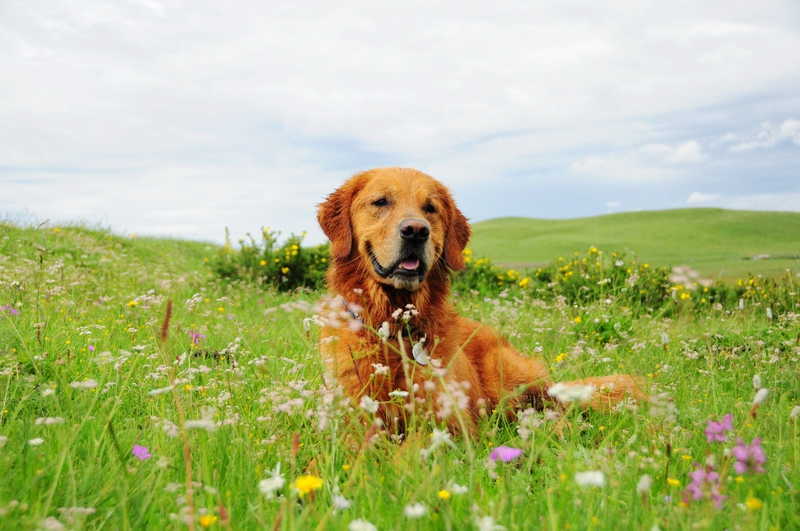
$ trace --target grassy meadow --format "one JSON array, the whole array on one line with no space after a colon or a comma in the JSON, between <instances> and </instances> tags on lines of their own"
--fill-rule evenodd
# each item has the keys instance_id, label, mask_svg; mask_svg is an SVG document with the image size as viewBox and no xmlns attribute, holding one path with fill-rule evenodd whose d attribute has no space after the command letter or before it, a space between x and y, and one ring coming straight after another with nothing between
<instances>
[{"instance_id":1,"label":"grassy meadow","mask_svg":"<svg viewBox=\"0 0 800 531\"><path fill-rule=\"evenodd\" d=\"M787 291L727 304L697 304L689 297L667 313L623 304L611 294L583 304L539 298L536 291L512 290L493 296L462 289L454 299L462 312L503 332L520 351L546 359L557 381L621 371L641 375L652 398L645 404L625 404L613 412L583 412L576 406L521 411L516 422L508 422L503 411L486 411L476 437L448 434L436 419L417 419L421 427L401 444L375 431L370 405L352 403L324 379L313 316L321 291L281 293L244 281L222 282L207 264L219 249L203 243L127 237L81 227L30 228L0 223L0 502L0 529L110 529L443 530L730 529L788 530L800 528L800 299L796 266L776 288ZM475 252L518 263L514 256L486 248ZM477 227L476 241L485 243L489 227ZM739 253L783 251L755 246ZM772 308L770 299L794 302Z\"/></svg>"},{"instance_id":2,"label":"grassy meadow","mask_svg":"<svg viewBox=\"0 0 800 531\"><path fill-rule=\"evenodd\" d=\"M796 270L800 267L800 213L743 211L697 208L689 209L622 213L595 217L563 220L548 220L521 218L500 218L474 224L471 245L476 254L492 257L496 262L516 267L538 265L592 246L607 250L630 251L654 265L670 266L687 265L711 278L735 279L751 274L781 274L788 268ZM758 260L752 258L766 255L771 258Z\"/></svg>"}]
</instances>

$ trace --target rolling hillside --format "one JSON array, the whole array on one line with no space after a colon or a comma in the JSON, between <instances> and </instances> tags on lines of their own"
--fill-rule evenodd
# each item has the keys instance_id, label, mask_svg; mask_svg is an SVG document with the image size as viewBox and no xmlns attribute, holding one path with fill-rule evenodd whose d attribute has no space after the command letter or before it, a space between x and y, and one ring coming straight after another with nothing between
<instances>
[{"instance_id":1,"label":"rolling hillside","mask_svg":"<svg viewBox=\"0 0 800 531\"><path fill-rule=\"evenodd\" d=\"M800 267L800 213L741 211L717 209L680 209L672 210L622 213L594 217L564 220L550 220L523 218L500 218L474 224L470 247L477 256L486 256L501 264L520 267L539 264L595 246L604 251L629 251L656 265L689 265L706 276L735 277L750 273L783 274L787 268L797 272Z\"/></svg>"}]
</instances>

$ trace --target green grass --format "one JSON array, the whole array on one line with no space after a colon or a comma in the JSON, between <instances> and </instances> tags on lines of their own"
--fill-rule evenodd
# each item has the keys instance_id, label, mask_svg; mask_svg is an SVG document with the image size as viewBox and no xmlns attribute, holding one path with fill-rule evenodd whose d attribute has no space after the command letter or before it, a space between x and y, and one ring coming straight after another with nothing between
<instances>
[{"instance_id":1,"label":"green grass","mask_svg":"<svg viewBox=\"0 0 800 531\"><path fill-rule=\"evenodd\" d=\"M357 529L356 520L369 521L379 529L473 529L486 516L510 530L535 529L788 529L800 527L800 446L797 422L789 414L799 404L800 308L786 308L768 319L764 306L684 308L672 317L638 316L607 300L578 307L540 301L527 294L486 299L480 294L462 294L457 302L462 312L499 329L522 351L542 356L558 380L612 372L640 373L657 402L610 413L567 411L568 428L561 437L552 430L555 421L539 413L525 413L519 423L507 423L500 412L488 412L475 438L456 437L424 459L419 452L431 444L429 422L403 444L369 436L370 417L325 383L315 327L306 330L307 309L323 294L280 295L243 283L225 284L210 275L205 261L216 249L201 243L124 237L79 227L39 230L0 224L0 481L0 529L185 529L187 520L210 529ZM681 503L695 463L713 459L726 500L719 510L709 499ZM762 440L767 457L764 473L736 474L724 451L735 447L735 438ZM735 429L726 442L705 442L706 423L731 413ZM487 469L489 452L500 444L523 449L521 458ZM279 464L286 484L270 499L258 487ZM321 480L320 489L300 497L296 488L308 472ZM602 471L603 486L580 487L576 473ZM762 406L752 409L755 374L770 391ZM409 520L403 509L412 502L424 505L423 517ZM135 444L147 447L152 457L141 461L131 453ZM174 304L167 328L163 328L168 299ZM645 475L653 482L643 493L636 490ZM187 428L184 420L199 421L200 428Z\"/></svg>"},{"instance_id":2,"label":"green grass","mask_svg":"<svg viewBox=\"0 0 800 531\"><path fill-rule=\"evenodd\" d=\"M753 274L775 275L800 268L800 213L737 211L714 209L684 209L677 210L622 213L596 217L564 220L549 220L518 218L495 219L474 224L470 246L477 256L486 256L501 264L515 267L537 265L550 262L559 256L569 257L574 252L594 246L609 251L629 250L637 254L640 260L666 266L689 265L704 275L731 279ZM751 260L757 255L770 255L770 260Z\"/></svg>"}]
</instances>

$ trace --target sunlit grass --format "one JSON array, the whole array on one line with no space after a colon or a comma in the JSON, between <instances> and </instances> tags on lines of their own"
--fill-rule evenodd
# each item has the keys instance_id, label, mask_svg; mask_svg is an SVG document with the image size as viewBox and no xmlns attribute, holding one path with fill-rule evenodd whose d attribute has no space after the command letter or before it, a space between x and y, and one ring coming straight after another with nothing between
<instances>
[{"instance_id":1,"label":"sunlit grass","mask_svg":"<svg viewBox=\"0 0 800 531\"><path fill-rule=\"evenodd\" d=\"M245 283L225 284L213 277L203 261L217 251L204 244L124 237L77 227L28 229L0 225L0 470L0 528L18 529L372 529L676 529L790 529L800 526L800 444L798 438L800 301L796 294L770 316L768 298L713 306L689 299L668 317L645 311L632 313L610 297L579 304L539 299L533 289L499 297L461 292L455 300L462 312L500 329L520 350L545 358L557 380L622 371L643 376L654 402L620 409L617 413L524 411L513 424L499 411L486 411L475 438L452 436L429 422L400 445L372 427L372 414L351 403L324 380L315 328L306 321L320 293L281 295ZM767 459L763 464L736 458L758 438ZM754 405L758 387L768 389L762 403ZM708 429L726 440L709 440ZM718 426L730 415L730 430ZM522 452L494 451L501 446Z\"/></svg>"}]
</instances>

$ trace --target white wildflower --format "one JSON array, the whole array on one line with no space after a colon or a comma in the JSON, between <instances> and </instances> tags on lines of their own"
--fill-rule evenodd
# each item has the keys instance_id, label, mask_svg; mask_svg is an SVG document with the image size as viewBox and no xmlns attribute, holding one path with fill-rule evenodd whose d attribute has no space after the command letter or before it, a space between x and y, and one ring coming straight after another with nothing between
<instances>
[{"instance_id":1,"label":"white wildflower","mask_svg":"<svg viewBox=\"0 0 800 531\"><path fill-rule=\"evenodd\" d=\"M760 375L761 374L755 374L753 377L752 381L754 389L758 390L762 388L762 381Z\"/></svg>"},{"instance_id":2,"label":"white wildflower","mask_svg":"<svg viewBox=\"0 0 800 531\"><path fill-rule=\"evenodd\" d=\"M57 424L61 424L65 422L65 419L61 417L46 417L44 418L38 418L34 421L36 425L45 425L47 426Z\"/></svg>"},{"instance_id":3,"label":"white wildflower","mask_svg":"<svg viewBox=\"0 0 800 531\"><path fill-rule=\"evenodd\" d=\"M82 388L87 389L95 388L98 386L98 382L93 379L86 379L82 381L74 381L69 384L70 387L76 389Z\"/></svg>"},{"instance_id":4,"label":"white wildflower","mask_svg":"<svg viewBox=\"0 0 800 531\"><path fill-rule=\"evenodd\" d=\"M420 518L424 516L427 510L426 506L421 503L414 503L405 506L403 511L405 516L411 519L415 519Z\"/></svg>"},{"instance_id":5,"label":"white wildflower","mask_svg":"<svg viewBox=\"0 0 800 531\"><path fill-rule=\"evenodd\" d=\"M362 395L359 405L360 408L365 411L373 414L377 412L379 407L379 403L367 395Z\"/></svg>"},{"instance_id":6,"label":"white wildflower","mask_svg":"<svg viewBox=\"0 0 800 531\"><path fill-rule=\"evenodd\" d=\"M270 477L259 482L259 490L265 495L267 499L273 499L275 496L275 492L281 490L285 484L285 479L280 472L280 462L278 462L274 470L270 471Z\"/></svg>"},{"instance_id":7,"label":"white wildflower","mask_svg":"<svg viewBox=\"0 0 800 531\"><path fill-rule=\"evenodd\" d=\"M349 531L377 531L377 527L368 521L363 519L355 519L350 522L348 528Z\"/></svg>"},{"instance_id":8,"label":"white wildflower","mask_svg":"<svg viewBox=\"0 0 800 531\"><path fill-rule=\"evenodd\" d=\"M575 474L575 482L581 487L595 487L602 488L605 484L605 474L601 471L587 471L583 472L579 472Z\"/></svg>"},{"instance_id":9,"label":"white wildflower","mask_svg":"<svg viewBox=\"0 0 800 531\"><path fill-rule=\"evenodd\" d=\"M548 394L563 403L578 402L584 402L590 399L594 393L596 387L589 385L578 384L574 385L567 385L563 383L557 383L548 389Z\"/></svg>"},{"instance_id":10,"label":"white wildflower","mask_svg":"<svg viewBox=\"0 0 800 531\"><path fill-rule=\"evenodd\" d=\"M350 508L352 504L352 501L347 499L340 494L335 494L332 498L332 503L335 508L341 510L345 510Z\"/></svg>"},{"instance_id":11,"label":"white wildflower","mask_svg":"<svg viewBox=\"0 0 800 531\"><path fill-rule=\"evenodd\" d=\"M496 524L494 518L491 516L485 516L481 517L475 516L474 521L476 528L480 531L503 531L506 529L503 525Z\"/></svg>"},{"instance_id":12,"label":"white wildflower","mask_svg":"<svg viewBox=\"0 0 800 531\"><path fill-rule=\"evenodd\" d=\"M799 416L800 418L800 406L794 406L789 415L790 419L794 420L798 419Z\"/></svg>"},{"instance_id":13,"label":"white wildflower","mask_svg":"<svg viewBox=\"0 0 800 531\"><path fill-rule=\"evenodd\" d=\"M31 446L38 446L44 443L46 441L42 438L35 438L28 440L28 444Z\"/></svg>"},{"instance_id":14,"label":"white wildflower","mask_svg":"<svg viewBox=\"0 0 800 531\"><path fill-rule=\"evenodd\" d=\"M636 488L637 492L641 494L649 492L652 486L652 479L650 475L644 474L639 480Z\"/></svg>"},{"instance_id":15,"label":"white wildflower","mask_svg":"<svg viewBox=\"0 0 800 531\"><path fill-rule=\"evenodd\" d=\"M148 392L149 397L150 396L155 396L169 392L174 388L171 384L170 386L154 389Z\"/></svg>"},{"instance_id":16,"label":"white wildflower","mask_svg":"<svg viewBox=\"0 0 800 531\"><path fill-rule=\"evenodd\" d=\"M386 342L390 336L390 327L388 322L384 321L381 325L377 332L382 342Z\"/></svg>"},{"instance_id":17,"label":"white wildflower","mask_svg":"<svg viewBox=\"0 0 800 531\"><path fill-rule=\"evenodd\" d=\"M753 406L759 405L763 403L769 393L769 389L765 388L760 388L756 393L752 403Z\"/></svg>"}]
</instances>

